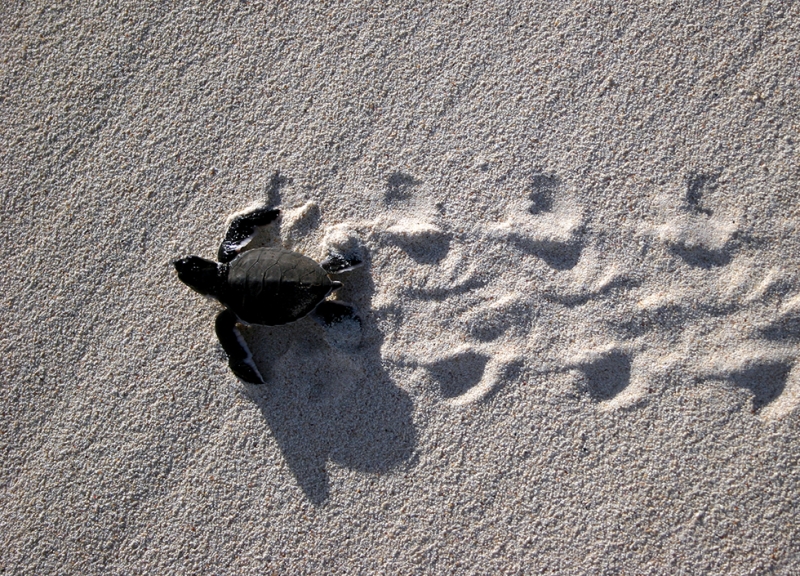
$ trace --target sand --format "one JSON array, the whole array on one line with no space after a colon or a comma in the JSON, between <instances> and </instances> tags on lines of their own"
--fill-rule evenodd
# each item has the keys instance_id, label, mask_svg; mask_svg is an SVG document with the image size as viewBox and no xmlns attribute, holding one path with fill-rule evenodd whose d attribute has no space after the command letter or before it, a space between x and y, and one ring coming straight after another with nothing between
<instances>
[{"instance_id":1,"label":"sand","mask_svg":"<svg viewBox=\"0 0 800 576\"><path fill-rule=\"evenodd\" d=\"M568 3L330 4L244 2L147 5L127 0L116 5L8 3L0 10L0 163L3 227L0 542L0 571L9 574L734 574L800 574L800 245L799 94L800 11L794 3ZM340 298L356 305L363 321L360 342L341 341L307 317L286 327L242 329L268 384L250 387L232 376L212 328L219 306L178 282L171 260L191 253L213 258L231 215L256 201L281 207L283 217L261 239L322 259L329 247L351 242L364 251L365 266L341 276Z\"/></svg>"}]
</instances>

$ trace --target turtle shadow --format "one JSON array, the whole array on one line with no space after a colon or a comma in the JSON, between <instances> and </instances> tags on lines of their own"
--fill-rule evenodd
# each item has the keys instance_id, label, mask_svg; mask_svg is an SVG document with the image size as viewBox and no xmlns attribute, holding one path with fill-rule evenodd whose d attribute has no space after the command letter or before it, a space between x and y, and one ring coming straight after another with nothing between
<instances>
[{"instance_id":1,"label":"turtle shadow","mask_svg":"<svg viewBox=\"0 0 800 576\"><path fill-rule=\"evenodd\" d=\"M358 308L362 323L361 345L352 350L338 348L324 329L308 317L287 326L250 328L246 335L256 362L267 382L261 386L248 386L247 393L260 409L280 448L288 466L303 492L314 505L323 505L330 495L330 483L327 469L329 462L356 471L378 474L385 473L411 460L416 444L416 433L412 419L413 406L409 395L392 380L382 366L380 351L383 337L368 313L374 286L367 271L368 265L338 277L346 285L339 293L341 299L351 302Z\"/></svg>"}]
</instances>

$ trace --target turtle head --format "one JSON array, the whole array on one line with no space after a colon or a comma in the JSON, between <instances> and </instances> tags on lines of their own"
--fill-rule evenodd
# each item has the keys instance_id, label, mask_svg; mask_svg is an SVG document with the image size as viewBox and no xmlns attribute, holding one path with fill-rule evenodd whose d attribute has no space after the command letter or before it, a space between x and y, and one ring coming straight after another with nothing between
<instances>
[{"instance_id":1,"label":"turtle head","mask_svg":"<svg viewBox=\"0 0 800 576\"><path fill-rule=\"evenodd\" d=\"M189 256L174 261L173 263L178 274L179 279L193 289L201 294L215 296L217 295L222 281L219 266L216 262L210 261L197 256Z\"/></svg>"}]
</instances>

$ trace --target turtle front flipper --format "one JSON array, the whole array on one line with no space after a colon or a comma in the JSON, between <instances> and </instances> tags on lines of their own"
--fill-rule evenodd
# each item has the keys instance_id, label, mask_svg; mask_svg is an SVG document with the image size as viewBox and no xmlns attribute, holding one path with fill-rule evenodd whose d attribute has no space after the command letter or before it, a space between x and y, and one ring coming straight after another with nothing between
<instances>
[{"instance_id":1,"label":"turtle front flipper","mask_svg":"<svg viewBox=\"0 0 800 576\"><path fill-rule=\"evenodd\" d=\"M237 318L234 313L226 309L217 316L215 327L217 336L228 357L230 368L236 376L246 382L253 384L264 384L265 382L254 362L252 355L244 339L236 326Z\"/></svg>"},{"instance_id":2,"label":"turtle front flipper","mask_svg":"<svg viewBox=\"0 0 800 576\"><path fill-rule=\"evenodd\" d=\"M265 206L261 206L242 214L235 216L218 251L218 262L225 263L232 261L250 241L259 226L264 226L274 221L280 213L280 209L273 209Z\"/></svg>"}]
</instances>

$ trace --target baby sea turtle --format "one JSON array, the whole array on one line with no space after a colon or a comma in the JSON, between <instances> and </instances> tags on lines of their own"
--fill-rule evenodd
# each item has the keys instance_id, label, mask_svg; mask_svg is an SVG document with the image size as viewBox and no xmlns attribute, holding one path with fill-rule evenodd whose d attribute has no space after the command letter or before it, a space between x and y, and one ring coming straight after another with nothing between
<instances>
[{"instance_id":1,"label":"baby sea turtle","mask_svg":"<svg viewBox=\"0 0 800 576\"><path fill-rule=\"evenodd\" d=\"M323 325L330 326L348 320L360 322L353 307L342 302L325 300L331 293L343 286L340 282L331 280L327 275L346 272L361 264L358 254L344 254L333 250L321 264L299 253L279 248L262 247L252 248L248 247L258 227L272 223L280 213L278 209L259 207L234 218L218 251L218 263L195 256L190 256L174 261L179 279L197 292L214 297L226 307L217 317L215 326L218 338L228 357L231 370L244 381L255 384L263 384L264 380L254 362L250 351L237 327L237 323L274 326L289 323L311 314Z\"/></svg>"}]
</instances>

